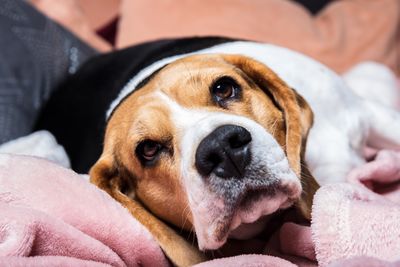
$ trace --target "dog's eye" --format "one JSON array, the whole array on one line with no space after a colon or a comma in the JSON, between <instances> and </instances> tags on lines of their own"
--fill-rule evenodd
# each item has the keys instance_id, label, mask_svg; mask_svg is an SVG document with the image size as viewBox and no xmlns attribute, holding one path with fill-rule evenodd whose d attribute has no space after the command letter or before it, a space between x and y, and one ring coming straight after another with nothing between
<instances>
[{"instance_id":1,"label":"dog's eye","mask_svg":"<svg viewBox=\"0 0 400 267\"><path fill-rule=\"evenodd\" d=\"M153 161L157 156L161 150L162 149L162 145L161 144L151 140L144 140L146 141L142 141L137 147L136 152L138 156L139 156L141 160L149 162Z\"/></svg>"},{"instance_id":2,"label":"dog's eye","mask_svg":"<svg viewBox=\"0 0 400 267\"><path fill-rule=\"evenodd\" d=\"M228 99L237 98L240 90L240 86L233 79L229 77L223 77L214 82L214 83L211 88L211 92L213 96L213 97L218 103L222 103Z\"/></svg>"}]
</instances>

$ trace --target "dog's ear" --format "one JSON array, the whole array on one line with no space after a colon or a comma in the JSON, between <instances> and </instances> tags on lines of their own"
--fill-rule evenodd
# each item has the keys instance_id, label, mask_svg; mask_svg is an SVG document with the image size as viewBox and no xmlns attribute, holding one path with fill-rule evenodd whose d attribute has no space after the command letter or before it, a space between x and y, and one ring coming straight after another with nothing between
<instances>
[{"instance_id":1,"label":"dog's ear","mask_svg":"<svg viewBox=\"0 0 400 267\"><path fill-rule=\"evenodd\" d=\"M295 90L291 88L270 69L263 64L250 58L238 55L224 55L223 57L228 63L232 64L239 69L252 81L268 95L271 96L274 102L282 112L284 117L286 129L285 152L292 170L302 179L303 191L301 198L297 204L298 209L305 218L310 219L311 208L313 195L318 188L318 184L312 176L304 162L304 151L309 130L313 122L313 114L311 109L307 103Z\"/></svg>"},{"instance_id":2,"label":"dog's ear","mask_svg":"<svg viewBox=\"0 0 400 267\"><path fill-rule=\"evenodd\" d=\"M180 236L171 228L152 214L138 201L132 196L128 196L122 192L126 182L124 175L124 172L119 169L118 164L115 160L113 155L107 151L107 147L105 147L102 156L90 170L90 181L105 191L124 206L138 221L146 227L156 240L166 255L175 266L191 266L206 260L205 256L195 247L190 244Z\"/></svg>"},{"instance_id":3,"label":"dog's ear","mask_svg":"<svg viewBox=\"0 0 400 267\"><path fill-rule=\"evenodd\" d=\"M300 212L306 219L311 220L311 211L313 198L315 193L318 189L319 185L309 170L307 165L305 161L305 153L307 141L308 134L313 122L313 114L311 109L307 103L301 95L299 95L293 88L293 90L296 95L296 100L299 106L300 110L300 119L302 131L301 148L300 155L301 179L303 191L300 200L296 203L297 207Z\"/></svg>"}]
</instances>

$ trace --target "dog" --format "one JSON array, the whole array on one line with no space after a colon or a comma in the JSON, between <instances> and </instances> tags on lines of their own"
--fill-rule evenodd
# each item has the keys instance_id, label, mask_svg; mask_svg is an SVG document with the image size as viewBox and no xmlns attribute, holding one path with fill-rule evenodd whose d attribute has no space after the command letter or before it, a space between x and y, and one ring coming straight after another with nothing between
<instances>
[{"instance_id":1,"label":"dog","mask_svg":"<svg viewBox=\"0 0 400 267\"><path fill-rule=\"evenodd\" d=\"M368 145L379 148L398 146L400 133L399 116L395 111L357 96L349 89L338 75L323 65L308 57L282 47L254 42L215 37L203 37L151 42L97 57L88 62L52 95L36 127L50 130L70 155L73 168L81 173L90 170L91 182L108 193L128 209L153 234L168 257L176 266L187 266L206 260L202 251L219 249L230 239L250 239L265 229L271 217L278 211L294 207L303 218L310 219L312 198L319 186L333 182L342 182L351 169L365 162L362 148ZM194 247L172 228L195 231L198 248Z\"/></svg>"}]
</instances>

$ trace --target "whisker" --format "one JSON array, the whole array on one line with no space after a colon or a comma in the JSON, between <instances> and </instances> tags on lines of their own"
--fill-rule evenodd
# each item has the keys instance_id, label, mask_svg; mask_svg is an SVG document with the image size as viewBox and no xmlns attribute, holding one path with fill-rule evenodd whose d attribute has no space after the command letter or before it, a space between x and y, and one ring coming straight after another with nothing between
<instances>
[{"instance_id":1,"label":"whisker","mask_svg":"<svg viewBox=\"0 0 400 267\"><path fill-rule=\"evenodd\" d=\"M271 134L274 136L277 129L276 130L276 125L278 121L278 119L274 119L276 120L272 123L271 127L272 129L271 130Z\"/></svg>"},{"instance_id":2,"label":"whisker","mask_svg":"<svg viewBox=\"0 0 400 267\"><path fill-rule=\"evenodd\" d=\"M192 226L189 232L189 234L192 238L192 240L191 245L194 246L195 246L196 241L195 237L196 238L194 229Z\"/></svg>"},{"instance_id":3,"label":"whisker","mask_svg":"<svg viewBox=\"0 0 400 267\"><path fill-rule=\"evenodd\" d=\"M181 234L184 229L184 225L185 226L188 219L189 209L188 211L189 206L187 203L186 205L182 212L181 217L184 218L184 221L181 227L180 232ZM187 212L186 213L186 214L183 213Z\"/></svg>"}]
</instances>

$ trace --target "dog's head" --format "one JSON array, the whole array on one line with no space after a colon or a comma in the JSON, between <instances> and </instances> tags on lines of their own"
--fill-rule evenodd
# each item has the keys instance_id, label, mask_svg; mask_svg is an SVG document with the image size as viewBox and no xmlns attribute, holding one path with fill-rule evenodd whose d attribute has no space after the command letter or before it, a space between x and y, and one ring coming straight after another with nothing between
<instances>
[{"instance_id":1,"label":"dog's head","mask_svg":"<svg viewBox=\"0 0 400 267\"><path fill-rule=\"evenodd\" d=\"M312 113L306 102L271 70L264 65L252 59L236 55L194 55L173 62L162 68L145 81L115 109L107 125L103 154L91 171L92 181L113 195L121 193L142 204L156 216L181 228L188 229L194 228L200 249L216 249L223 245L229 236L246 239L262 230L268 215L296 204L304 216L309 217L312 196L317 185L310 175L304 176L303 156L306 138L312 123Z\"/></svg>"}]
</instances>

